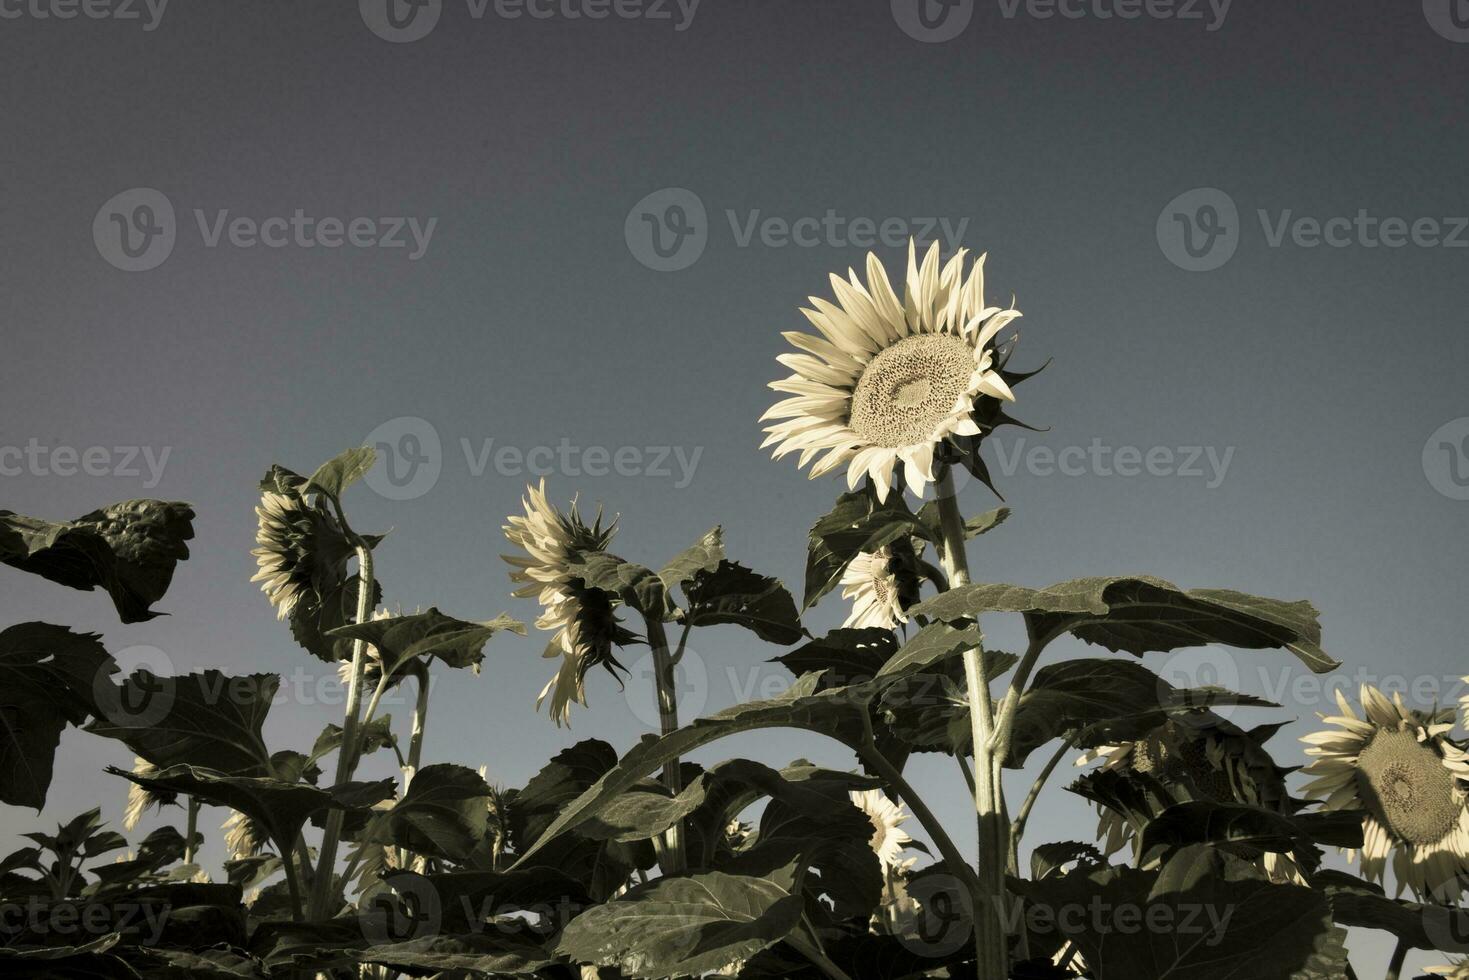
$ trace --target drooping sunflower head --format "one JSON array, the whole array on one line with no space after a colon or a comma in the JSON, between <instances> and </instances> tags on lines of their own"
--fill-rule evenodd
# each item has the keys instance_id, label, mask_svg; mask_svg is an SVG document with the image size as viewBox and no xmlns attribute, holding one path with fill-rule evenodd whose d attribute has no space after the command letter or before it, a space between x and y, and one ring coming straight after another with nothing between
<instances>
[{"instance_id":1,"label":"drooping sunflower head","mask_svg":"<svg viewBox=\"0 0 1469 980\"><path fill-rule=\"evenodd\" d=\"M861 552L849 562L842 575L843 597L853 601L852 610L844 622L842 627L853 628L877 627L891 629L908 620L900 598L899 581L893 569L893 556L890 548L884 546L873 552Z\"/></svg>"},{"instance_id":2,"label":"drooping sunflower head","mask_svg":"<svg viewBox=\"0 0 1469 980\"><path fill-rule=\"evenodd\" d=\"M1421 712L1406 708L1397 694L1391 700L1375 687L1363 684L1360 695L1364 716L1359 718L1341 692L1337 692L1339 715L1322 717L1331 728L1301 737L1314 761L1303 771L1316 778L1303 790L1308 795L1322 800L1325 809L1363 811L1362 868L1369 880L1381 881L1390 856L1399 894L1406 886L1421 897L1456 900L1460 892L1458 876L1469 871L1469 797L1461 780L1469 779L1469 757L1446 737L1453 726L1451 712Z\"/></svg>"},{"instance_id":3,"label":"drooping sunflower head","mask_svg":"<svg viewBox=\"0 0 1469 980\"><path fill-rule=\"evenodd\" d=\"M129 832L136 827L148 809L152 807L159 807L172 800L171 796L156 793L132 781L128 782L128 795L123 818L123 828ZM136 757L132 772L136 775L147 777L156 776L160 769L141 757Z\"/></svg>"},{"instance_id":4,"label":"drooping sunflower head","mask_svg":"<svg viewBox=\"0 0 1469 980\"><path fill-rule=\"evenodd\" d=\"M873 833L870 844L885 871L903 869L906 865L902 855L903 850L913 839L900 827L909 817L902 807L892 801L877 789L861 791L852 791L849 795L852 802L867 816L873 827Z\"/></svg>"},{"instance_id":5,"label":"drooping sunflower head","mask_svg":"<svg viewBox=\"0 0 1469 980\"><path fill-rule=\"evenodd\" d=\"M353 553L353 548L343 528L318 495L305 495L299 492L305 481L276 466L262 483L261 503L256 509L258 520L255 555L258 571L251 581L260 582L262 590L277 609L278 619L286 620L302 600L317 602L346 578L347 564Z\"/></svg>"},{"instance_id":6,"label":"drooping sunflower head","mask_svg":"<svg viewBox=\"0 0 1469 980\"><path fill-rule=\"evenodd\" d=\"M603 526L600 511L589 526L581 517L574 500L565 515L547 500L543 480L538 487L528 487L523 503L525 514L510 516L504 530L507 539L526 554L502 556L512 567L511 580L523 584L512 593L517 597L537 597L543 609L536 627L555 633L543 656L549 658L562 657L561 667L541 692L536 705L550 699L550 714L558 725L569 720L571 702L586 704L584 682L587 671L600 664L614 674L622 667L612 654L613 647L635 639L616 619L614 597L603 590L586 586L575 564L585 554L605 551L616 531L615 523Z\"/></svg>"},{"instance_id":7,"label":"drooping sunflower head","mask_svg":"<svg viewBox=\"0 0 1469 980\"><path fill-rule=\"evenodd\" d=\"M1450 980L1469 980L1469 958L1449 964L1429 967L1425 968L1425 973L1430 975L1446 977Z\"/></svg>"},{"instance_id":8,"label":"drooping sunflower head","mask_svg":"<svg viewBox=\"0 0 1469 980\"><path fill-rule=\"evenodd\" d=\"M983 255L966 271L967 250L961 249L941 268L937 242L930 247L921 264L910 240L905 295L900 302L878 257L868 255L866 283L851 269L848 278L830 277L836 303L813 296L803 313L822 336L787 331L783 336L800 352L781 355L777 360L795 373L769 386L790 396L770 407L760 421L780 420L766 428L765 448L773 446L776 459L797 451L801 467L811 463L812 479L845 465L850 488L868 475L882 501L895 481L895 468L910 490L919 493L934 477L935 455L946 439L980 436L984 428L975 416L981 400L1014 401L1013 391L996 364L995 337L1021 313L985 305Z\"/></svg>"}]
</instances>

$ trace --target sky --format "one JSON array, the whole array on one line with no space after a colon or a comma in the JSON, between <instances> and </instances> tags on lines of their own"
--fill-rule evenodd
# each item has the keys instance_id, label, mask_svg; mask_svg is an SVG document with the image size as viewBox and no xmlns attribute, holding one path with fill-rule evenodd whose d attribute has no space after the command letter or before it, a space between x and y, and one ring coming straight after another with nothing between
<instances>
[{"instance_id":1,"label":"sky","mask_svg":"<svg viewBox=\"0 0 1469 980\"><path fill-rule=\"evenodd\" d=\"M0 144L0 298L5 382L0 391L0 509L65 520L117 499L158 497L192 502L198 534L156 621L122 627L107 601L12 572L0 575L0 624L39 619L99 633L124 664L284 675L266 730L272 749L303 746L342 710L332 671L296 648L251 578L256 483L272 462L305 471L350 445L382 444L391 458L347 499L355 526L391 530L377 563L392 608L434 605L462 618L536 617L534 602L510 598L501 528L529 481L621 516L617 553L655 567L719 523L733 558L800 589L807 529L842 488L758 449L784 332L806 325L797 309L872 249L896 275L908 236L987 253L990 296L1024 311L1018 366L1052 365L1022 389L1016 414L1046 431L1009 435L987 451L1012 519L973 547L975 579L1038 586L1083 575L1135 573L1315 602L1340 672L1314 680L1285 655L1214 650L1148 660L1171 679L1218 680L1278 700L1294 723L1271 743L1286 766L1333 688L1368 682L1450 704L1459 696L1469 499L1467 130L1461 100L1469 74L1469 14L1462 1L953 0L701 0L429 0L421 9L352 3L0 0L5 139ZM552 667L536 633L493 640L481 674L438 678L425 756L480 767L513 787L574 741L597 736L623 749L656 724L645 668L626 689L595 675L568 732L533 707ZM696 634L683 696L686 718L782 689L781 650L725 626ZM122 746L72 731L63 737L43 825L98 804L118 822L126 788L99 768L132 761ZM852 766L851 753L814 735L783 732L743 737L700 754ZM925 755L909 772L969 847L972 825L952 762ZM1035 839L1066 839L1094 817L1056 778L1031 822ZM1353 954L1363 977L1380 973L1389 951L1380 936L1360 935ZM839 624L847 610L833 595L806 617L814 633ZM34 812L3 809L5 839L37 825ZM985 488L964 487L967 514L998 505ZM1016 640L1015 623L984 624L997 647ZM1075 642L1047 656L1097 655Z\"/></svg>"}]
</instances>

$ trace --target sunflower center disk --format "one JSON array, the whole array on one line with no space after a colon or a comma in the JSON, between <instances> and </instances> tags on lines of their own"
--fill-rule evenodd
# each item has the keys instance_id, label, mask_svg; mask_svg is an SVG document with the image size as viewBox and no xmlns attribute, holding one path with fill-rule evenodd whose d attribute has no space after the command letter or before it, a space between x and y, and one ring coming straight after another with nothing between
<instances>
[{"instance_id":1,"label":"sunflower center disk","mask_svg":"<svg viewBox=\"0 0 1469 980\"><path fill-rule=\"evenodd\" d=\"M900 448L931 442L937 428L950 414L957 399L968 391L975 364L973 348L961 338L943 333L904 337L873 358L857 382L852 396L850 426L867 444L888 448Z\"/></svg>"},{"instance_id":2,"label":"sunflower center disk","mask_svg":"<svg viewBox=\"0 0 1469 980\"><path fill-rule=\"evenodd\" d=\"M1357 776L1362 798L1390 831L1406 842L1423 845L1440 842L1454 827L1459 817L1460 806L1455 797L1453 777L1433 750L1418 742L1414 735L1407 731L1379 730L1358 756Z\"/></svg>"}]
</instances>

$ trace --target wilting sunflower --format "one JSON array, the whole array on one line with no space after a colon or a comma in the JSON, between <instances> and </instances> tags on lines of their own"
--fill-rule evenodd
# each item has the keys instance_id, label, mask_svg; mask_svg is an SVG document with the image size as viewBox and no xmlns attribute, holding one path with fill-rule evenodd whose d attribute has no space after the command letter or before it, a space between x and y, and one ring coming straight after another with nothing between
<instances>
[{"instance_id":1,"label":"wilting sunflower","mask_svg":"<svg viewBox=\"0 0 1469 980\"><path fill-rule=\"evenodd\" d=\"M1301 804L1289 796L1283 779L1288 771L1276 766L1262 744L1280 727L1272 725L1246 732L1211 711L1197 710L1164 722L1134 741L1099 746L1086 752L1076 761L1078 766L1104 759L1101 771L1114 770L1146 781L1150 791L1160 799L1147 817L1155 817L1169 805L1196 800L1248 804L1286 813L1294 812ZM1129 845L1135 854L1139 843L1135 828L1126 815L1102 806L1097 834L1109 856ZM1256 863L1271 881L1279 882L1303 882L1303 874L1293 855L1266 851Z\"/></svg>"},{"instance_id":2,"label":"wilting sunflower","mask_svg":"<svg viewBox=\"0 0 1469 980\"><path fill-rule=\"evenodd\" d=\"M893 567L893 557L889 548L883 547L871 553L861 551L847 566L842 575L843 597L853 600L853 609L842 626L852 628L877 627L891 629L907 621L900 595L900 583Z\"/></svg>"},{"instance_id":3,"label":"wilting sunflower","mask_svg":"<svg viewBox=\"0 0 1469 980\"><path fill-rule=\"evenodd\" d=\"M124 811L123 822L124 830L133 831L149 807L157 807L171 801L172 797L158 794L130 780L128 787L128 796ZM161 770L141 757L135 757L135 763L131 773L144 777L155 777Z\"/></svg>"},{"instance_id":4,"label":"wilting sunflower","mask_svg":"<svg viewBox=\"0 0 1469 980\"><path fill-rule=\"evenodd\" d=\"M525 516L511 516L503 530L508 540L527 554L502 556L515 569L509 574L512 581L526 583L512 593L516 597L537 596L543 609L536 627L556 633L542 656L563 659L559 670L540 692L536 707L550 697L550 714L558 725L569 721L571 702L586 705L584 681L587 671L600 664L614 675L623 667L614 657L611 648L636 639L616 620L613 597L602 590L588 587L571 566L585 553L604 551L616 532L615 523L603 528L600 511L590 526L582 520L574 500L564 515L547 500L543 479L538 487L527 487L527 497L522 498Z\"/></svg>"},{"instance_id":5,"label":"wilting sunflower","mask_svg":"<svg viewBox=\"0 0 1469 980\"><path fill-rule=\"evenodd\" d=\"M1424 968L1426 974L1446 977L1450 980L1469 980L1469 959L1450 964Z\"/></svg>"},{"instance_id":6,"label":"wilting sunflower","mask_svg":"<svg viewBox=\"0 0 1469 980\"><path fill-rule=\"evenodd\" d=\"M1340 715L1323 717L1324 722L1337 727L1303 736L1307 754L1316 758L1303 772L1316 777L1303 791L1309 796L1323 799L1326 810L1363 810L1362 871L1369 880L1381 881L1390 855L1399 895L1405 886L1421 897L1458 900L1458 875L1469 868L1469 808L1461 778L1469 778L1469 758L1445 737L1453 727L1451 710L1425 713L1405 708L1397 694L1391 701L1376 687L1364 684L1359 692L1365 718L1359 718L1340 691L1336 691Z\"/></svg>"},{"instance_id":7,"label":"wilting sunflower","mask_svg":"<svg viewBox=\"0 0 1469 980\"><path fill-rule=\"evenodd\" d=\"M909 862L905 862L902 855L903 850L913 839L899 826L910 817L906 812L877 789L862 791L853 791L849 793L852 803L864 813L875 828L870 843L885 872L896 869L903 870Z\"/></svg>"},{"instance_id":8,"label":"wilting sunflower","mask_svg":"<svg viewBox=\"0 0 1469 980\"><path fill-rule=\"evenodd\" d=\"M855 488L864 476L870 476L881 500L885 500L899 462L908 489L916 493L934 478L935 450L946 438L982 435L982 428L973 416L981 398L1014 401L1010 386L996 367L993 340L1020 312L985 305L983 255L965 276L967 250L960 249L941 270L937 242L918 264L915 244L910 240L905 296L900 302L877 255L868 254L866 283L851 269L847 280L831 276L836 303L811 296L812 309L801 310L822 336L787 331L783 336L802 352L782 354L777 360L796 373L769 386L791 396L773 405L760 420L782 420L768 427L763 448L774 446L775 458L799 451L799 465L811 464L812 479L846 465L849 486Z\"/></svg>"},{"instance_id":9,"label":"wilting sunflower","mask_svg":"<svg viewBox=\"0 0 1469 980\"><path fill-rule=\"evenodd\" d=\"M322 596L342 583L353 548L340 524L318 499L309 499L289 487L286 477L295 476L277 468L264 482L260 504L256 509L258 524L256 539L258 547L251 552L257 559L258 572L250 581L257 581L277 611L278 618L285 621L301 601L319 602Z\"/></svg>"}]
</instances>

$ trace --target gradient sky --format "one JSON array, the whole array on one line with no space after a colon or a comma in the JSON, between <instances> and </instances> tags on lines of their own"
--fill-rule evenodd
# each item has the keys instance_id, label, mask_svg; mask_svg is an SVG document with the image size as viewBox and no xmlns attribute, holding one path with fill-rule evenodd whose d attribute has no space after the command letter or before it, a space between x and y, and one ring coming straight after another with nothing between
<instances>
[{"instance_id":1,"label":"gradient sky","mask_svg":"<svg viewBox=\"0 0 1469 980\"><path fill-rule=\"evenodd\" d=\"M839 490L757 450L782 331L804 327L796 307L865 253L849 236L854 218L988 252L990 295L1025 311L1019 365L1055 364L1021 391L1020 416L1051 430L1006 441L998 483L1016 516L973 550L976 578L1039 585L1081 575L1135 572L1316 602L1344 685L1365 679L1451 699L1468 664L1461 640L1469 509L1455 476L1469 472L1465 399L1469 132L1462 124L1469 44L1434 0L1236 0L1223 19L1103 18L1115 0L1087 0L1079 18L1033 16L1033 6L978 0L962 33L940 44L912 38L907 0L703 0L689 16L570 18L560 0L549 18L507 17L448 0L432 33L408 44L378 38L354 4L173 2L158 21L38 18L50 0L0 0L0 62L6 93L0 156L0 316L5 338L0 450L38 446L35 463L0 454L0 507L60 520L130 496L190 500L199 512L193 552L153 623L120 627L107 601L0 569L0 624L37 618L103 633L109 648L156 647L175 670L281 671L291 692L315 692L330 672L297 650L250 579L256 481L273 461L302 471L375 432L394 443L423 418L440 442L437 482L407 501L358 487L348 501L358 527L394 529L378 560L390 603L482 619L504 610L531 621L535 604L509 599L500 528L528 478L495 449L637 449L640 462L597 477L598 452L556 452L548 489L622 514L618 553L655 566L720 522L732 556L799 589L807 528ZM494 640L481 676L440 677L425 752L519 786L557 749L594 735L624 748L649 727L650 696L596 675L569 732L535 713L532 700L551 670L535 637ZM290 217L435 221L426 248L209 245L219 219ZM786 676L765 659L781 653L728 626L699 634L684 714L715 710ZM1204 652L1152 665L1274 696L1307 723L1327 705L1283 655ZM118 821L126 787L97 770L132 760L119 745L71 732L63 738L45 824L97 803ZM158 191L176 212L174 250L151 271L121 271L104 204L135 187ZM702 254L675 272L651 269L642 213L691 199ZM748 736L700 755L853 764L849 752L810 735ZM340 709L315 693L290 693L268 720L272 748L303 747ZM100 476L58 474L51 448L140 447L166 463L155 486L145 464ZM1228 197L1215 269L1196 273L1166 231ZM970 846L974 838L951 762L921 756L910 771ZM1031 825L1035 840L1073 837L1094 818L1057 780ZM1430 219L1459 245L1386 247L1370 225ZM1112 448L1173 449L1177 472L1119 476ZM1043 453L1096 444L1108 449L1071 474L1048 470ZM1340 246L1309 247L1309 224L1360 215ZM1388 951L1379 937L1356 937L1361 976L1379 975ZM763 221L826 220L833 226L792 245ZM838 624L845 611L833 596L807 618L814 632ZM35 826L34 813L0 811L5 838ZM1299 764L1296 725L1276 737L1281 763ZM967 512L995 506L983 487L967 488ZM995 645L1014 641L1014 625L994 623ZM892 270L903 250L877 247Z\"/></svg>"}]
</instances>

